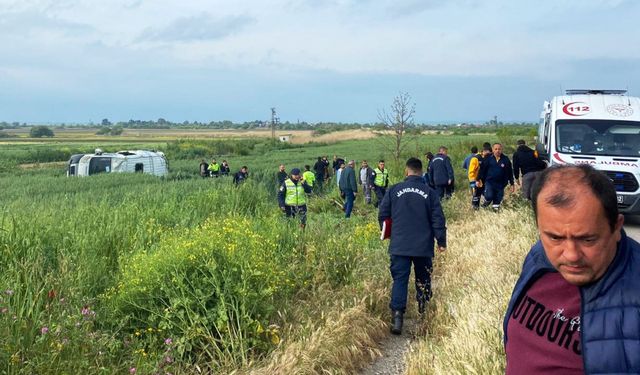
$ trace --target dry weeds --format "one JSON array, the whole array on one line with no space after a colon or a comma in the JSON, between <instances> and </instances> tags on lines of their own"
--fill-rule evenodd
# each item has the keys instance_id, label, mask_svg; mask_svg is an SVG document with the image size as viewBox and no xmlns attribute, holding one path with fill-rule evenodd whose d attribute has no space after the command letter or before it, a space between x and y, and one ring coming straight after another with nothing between
<instances>
[{"instance_id":1,"label":"dry weeds","mask_svg":"<svg viewBox=\"0 0 640 375\"><path fill-rule=\"evenodd\" d=\"M453 211L468 214L468 219L452 221L448 227L448 251L437 259L434 274L434 293L420 339L416 341L408 359L408 374L503 374L505 363L502 342L502 320L510 294L517 278L525 255L536 239L535 223L529 208L522 204L519 208L507 208L498 214L485 210L475 213L470 210L465 194L459 194L457 198L447 203Z\"/></svg>"}]
</instances>

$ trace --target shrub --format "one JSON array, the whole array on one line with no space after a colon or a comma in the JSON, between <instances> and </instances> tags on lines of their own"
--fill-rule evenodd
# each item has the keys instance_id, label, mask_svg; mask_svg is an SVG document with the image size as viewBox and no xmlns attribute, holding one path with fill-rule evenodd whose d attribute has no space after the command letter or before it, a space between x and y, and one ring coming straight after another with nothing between
<instances>
[{"instance_id":1,"label":"shrub","mask_svg":"<svg viewBox=\"0 0 640 375\"><path fill-rule=\"evenodd\" d=\"M49 127L43 126L36 126L31 128L30 133L30 137L34 138L49 137L54 137L54 133Z\"/></svg>"}]
</instances>

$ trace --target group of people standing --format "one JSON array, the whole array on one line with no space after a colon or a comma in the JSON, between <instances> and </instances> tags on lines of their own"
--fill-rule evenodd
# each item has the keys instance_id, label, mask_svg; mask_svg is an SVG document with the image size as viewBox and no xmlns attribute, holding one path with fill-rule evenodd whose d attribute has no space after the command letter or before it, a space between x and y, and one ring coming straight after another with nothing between
<instances>
[{"instance_id":1,"label":"group of people standing","mask_svg":"<svg viewBox=\"0 0 640 375\"><path fill-rule=\"evenodd\" d=\"M227 161L223 160L221 164L218 164L215 158L208 164L205 159L202 159L199 168L199 173L202 178L211 178L226 177L230 175L230 167ZM247 166L242 166L240 170L233 175L233 180L234 184L238 185L245 181L248 177L248 170Z\"/></svg>"},{"instance_id":2,"label":"group of people standing","mask_svg":"<svg viewBox=\"0 0 640 375\"><path fill-rule=\"evenodd\" d=\"M509 158L503 154L503 146L499 143L484 143L481 153L475 146L471 148L471 153L465 160L463 167L467 166L468 178L472 195L472 205L473 209L479 209L482 195L484 197L483 207L492 206L493 210L498 211L504 196L504 189L510 184L513 193L516 184L522 186L523 195L529 200L532 179L536 173L546 168L546 163L538 157L537 153L526 145L525 140L520 140L516 142L518 147L513 156L513 165ZM519 182L522 175L522 184Z\"/></svg>"},{"instance_id":3,"label":"group of people standing","mask_svg":"<svg viewBox=\"0 0 640 375\"><path fill-rule=\"evenodd\" d=\"M288 175L285 166L281 164L276 175L278 187L278 200L280 209L284 212L287 217L300 217L301 225L304 229L306 224L307 198L314 190L320 194L323 190L325 184L333 175L344 202L343 208L346 218L350 218L359 184L364 192L367 205L372 203L372 191L376 197L375 206L377 207L384 197L389 180L389 173L385 166L384 160L380 160L376 169L370 168L366 160L362 161L359 172L355 171L355 160L346 161L342 158L334 156L333 164L330 170L327 156L319 156L312 170L310 165L304 165L304 173L298 168L293 168Z\"/></svg>"}]
</instances>

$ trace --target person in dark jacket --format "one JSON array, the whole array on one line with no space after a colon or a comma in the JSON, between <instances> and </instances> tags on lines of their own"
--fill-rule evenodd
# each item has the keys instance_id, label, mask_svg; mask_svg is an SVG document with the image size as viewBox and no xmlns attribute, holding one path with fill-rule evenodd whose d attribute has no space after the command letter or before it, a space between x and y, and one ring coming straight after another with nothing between
<instances>
[{"instance_id":1,"label":"person in dark jacket","mask_svg":"<svg viewBox=\"0 0 640 375\"><path fill-rule=\"evenodd\" d=\"M587 164L553 166L541 172L532 187L532 202L540 239L531 249L524 262L521 274L514 288L503 323L505 349L507 361L506 374L640 374L640 244L627 236L622 229L624 218L618 211L615 187L607 176Z\"/></svg>"},{"instance_id":2,"label":"person in dark jacket","mask_svg":"<svg viewBox=\"0 0 640 375\"><path fill-rule=\"evenodd\" d=\"M281 186L284 181L288 178L288 175L286 171L285 170L285 166L284 164L280 164L279 167L279 169L276 175L277 182L278 186Z\"/></svg>"},{"instance_id":3,"label":"person in dark jacket","mask_svg":"<svg viewBox=\"0 0 640 375\"><path fill-rule=\"evenodd\" d=\"M357 181L355 171L354 169L355 165L355 160L350 160L344 170L340 173L339 187L340 191L344 194L345 200L344 211L345 209L345 217L348 218L350 217L353 207L355 198L357 191Z\"/></svg>"},{"instance_id":4,"label":"person in dark jacket","mask_svg":"<svg viewBox=\"0 0 640 375\"><path fill-rule=\"evenodd\" d=\"M223 160L220 168L220 172L222 176L229 176L230 172L230 167L227 161L225 160Z\"/></svg>"},{"instance_id":5,"label":"person in dark jacket","mask_svg":"<svg viewBox=\"0 0 640 375\"><path fill-rule=\"evenodd\" d=\"M209 165L203 158L199 166L199 170L200 176L204 178L209 177L209 171L208 169Z\"/></svg>"},{"instance_id":6,"label":"person in dark jacket","mask_svg":"<svg viewBox=\"0 0 640 375\"><path fill-rule=\"evenodd\" d=\"M392 323L391 332L395 334L401 334L403 322L403 315L406 309L409 276L411 271L411 263L414 267L416 292L419 313L424 314L426 304L431 296L431 279L432 259L434 255L434 246L436 241L440 251L444 251L446 247L446 233L445 218L439 199L431 188L424 184L422 178L422 162L416 158L410 158L406 163L405 175L407 176L404 181L391 187L387 192L380 206L379 215L379 222L391 219L391 233L389 251L391 258L390 270L393 280L390 306L392 313Z\"/></svg>"},{"instance_id":7,"label":"person in dark jacket","mask_svg":"<svg viewBox=\"0 0 640 375\"><path fill-rule=\"evenodd\" d=\"M488 156L483 162L481 166L479 179L481 182L480 186L484 187L484 191L485 201L484 206L486 207L491 204L494 211L498 211L504 196L504 190L508 183L512 186L512 191L514 191L514 182L511 162L507 156L502 153L502 145L499 143L495 143L492 148L493 154Z\"/></svg>"},{"instance_id":8,"label":"person in dark jacket","mask_svg":"<svg viewBox=\"0 0 640 375\"><path fill-rule=\"evenodd\" d=\"M453 184L454 176L454 172L452 167L450 158L447 155L447 149L444 145L439 148L439 153L435 155L435 156L429 165L429 179L437 194L440 199L445 198L450 198L449 190L451 185Z\"/></svg>"},{"instance_id":9,"label":"person in dark jacket","mask_svg":"<svg viewBox=\"0 0 640 375\"><path fill-rule=\"evenodd\" d=\"M533 176L532 174L540 171L546 168L546 164L542 159L538 158L534 150L533 150L527 146L525 140L518 140L517 143L518 147L512 158L514 176L516 184L521 185L524 198L530 199L530 189ZM520 175L522 175L522 184L520 184Z\"/></svg>"},{"instance_id":10,"label":"person in dark jacket","mask_svg":"<svg viewBox=\"0 0 640 375\"><path fill-rule=\"evenodd\" d=\"M425 172L423 176L423 180L425 184L429 185L431 188L435 188L433 187L435 186L431 185L431 181L428 173L431 162L433 160L434 156L432 152L428 151L427 151L424 156L425 156L426 168L424 168Z\"/></svg>"},{"instance_id":11,"label":"person in dark jacket","mask_svg":"<svg viewBox=\"0 0 640 375\"><path fill-rule=\"evenodd\" d=\"M235 174L234 175L233 181L235 185L239 185L245 181L248 177L248 169L246 166L242 166L240 170L240 171Z\"/></svg>"},{"instance_id":12,"label":"person in dark jacket","mask_svg":"<svg viewBox=\"0 0 640 375\"><path fill-rule=\"evenodd\" d=\"M306 202L307 198L306 194L310 194L313 190L306 182L301 180L301 172L299 168L293 168L290 173L290 177L283 182L278 191L278 200L280 209L285 213L286 217L294 217L299 216L300 220L300 226L304 229L306 225L307 211L307 207Z\"/></svg>"},{"instance_id":13,"label":"person in dark jacket","mask_svg":"<svg viewBox=\"0 0 640 375\"><path fill-rule=\"evenodd\" d=\"M316 162L313 167L313 169L315 176L315 181L317 188L316 188L319 193L322 192L323 188L324 181L326 177L326 165L323 160L322 157L318 157Z\"/></svg>"}]
</instances>

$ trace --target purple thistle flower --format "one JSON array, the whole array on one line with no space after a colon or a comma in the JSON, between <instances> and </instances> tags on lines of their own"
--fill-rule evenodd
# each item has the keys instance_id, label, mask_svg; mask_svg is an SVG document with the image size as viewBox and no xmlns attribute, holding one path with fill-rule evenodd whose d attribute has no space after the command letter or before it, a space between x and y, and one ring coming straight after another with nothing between
<instances>
[{"instance_id":1,"label":"purple thistle flower","mask_svg":"<svg viewBox=\"0 0 640 375\"><path fill-rule=\"evenodd\" d=\"M172 344L172 339L170 338L166 338L164 341L164 343L168 346Z\"/></svg>"},{"instance_id":2,"label":"purple thistle flower","mask_svg":"<svg viewBox=\"0 0 640 375\"><path fill-rule=\"evenodd\" d=\"M49 328L45 326L41 328L41 334L44 335L48 333L49 332Z\"/></svg>"},{"instance_id":3,"label":"purple thistle flower","mask_svg":"<svg viewBox=\"0 0 640 375\"><path fill-rule=\"evenodd\" d=\"M136 374L137 371L135 367L131 367L133 368L130 368L129 373L132 374Z\"/></svg>"}]
</instances>

